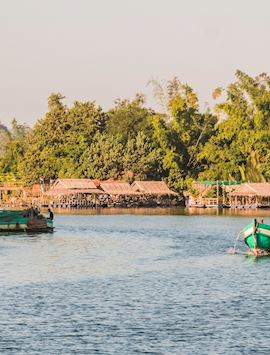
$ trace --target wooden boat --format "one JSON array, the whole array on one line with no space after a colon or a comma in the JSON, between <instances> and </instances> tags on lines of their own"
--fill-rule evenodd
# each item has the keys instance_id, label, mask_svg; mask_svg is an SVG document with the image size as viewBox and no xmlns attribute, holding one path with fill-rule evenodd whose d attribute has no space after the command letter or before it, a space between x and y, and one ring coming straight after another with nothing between
<instances>
[{"instance_id":1,"label":"wooden boat","mask_svg":"<svg viewBox=\"0 0 270 355\"><path fill-rule=\"evenodd\" d=\"M252 223L245 227L243 231L244 237L244 241L250 249L250 253L256 255L270 255L270 225L264 224L262 220L260 222L256 219L254 219Z\"/></svg>"},{"instance_id":2,"label":"wooden boat","mask_svg":"<svg viewBox=\"0 0 270 355\"><path fill-rule=\"evenodd\" d=\"M53 232L53 221L51 218L47 218L41 214L39 212L37 209L32 208L27 210L0 210L0 232L21 232L19 231L28 232Z\"/></svg>"}]
</instances>

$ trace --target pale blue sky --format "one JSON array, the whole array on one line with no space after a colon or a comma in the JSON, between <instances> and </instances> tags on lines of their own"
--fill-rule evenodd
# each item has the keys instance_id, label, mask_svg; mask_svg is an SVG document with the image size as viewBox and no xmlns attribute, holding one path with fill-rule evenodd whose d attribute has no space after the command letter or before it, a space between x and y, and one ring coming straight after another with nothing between
<instances>
[{"instance_id":1,"label":"pale blue sky","mask_svg":"<svg viewBox=\"0 0 270 355\"><path fill-rule=\"evenodd\" d=\"M146 93L148 105L153 106L154 101L151 89L145 85L151 77L164 81L177 76L181 80L190 84L198 93L202 104L206 101L211 102L211 93L216 86L225 86L233 80L235 71L238 68L252 75L270 71L270 0L45 0L0 0L0 121L7 124L14 117L31 125L46 112L48 95L52 92L60 92L66 96L66 102L69 106L74 100L94 100L106 109L110 108L116 98L133 98L136 92Z\"/></svg>"}]
</instances>

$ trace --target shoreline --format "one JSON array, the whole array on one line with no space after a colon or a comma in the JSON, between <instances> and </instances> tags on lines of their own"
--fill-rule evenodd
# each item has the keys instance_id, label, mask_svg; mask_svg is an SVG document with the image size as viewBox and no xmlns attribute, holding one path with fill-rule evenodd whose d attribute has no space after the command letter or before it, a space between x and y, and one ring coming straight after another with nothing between
<instances>
[{"instance_id":1,"label":"shoreline","mask_svg":"<svg viewBox=\"0 0 270 355\"><path fill-rule=\"evenodd\" d=\"M210 208L198 208L176 207L143 207L125 208L114 207L110 208L79 208L63 208L65 209L57 208L53 208L54 215L124 215L153 215L160 216L164 215L179 216L190 216L194 215L209 216L228 216L245 217L249 216L250 218L257 217L270 217L270 209L234 209L228 208L224 209ZM4 209L21 210L25 208L21 207L13 208L0 206L0 209ZM40 208L41 213L46 214L47 212L47 208Z\"/></svg>"}]
</instances>

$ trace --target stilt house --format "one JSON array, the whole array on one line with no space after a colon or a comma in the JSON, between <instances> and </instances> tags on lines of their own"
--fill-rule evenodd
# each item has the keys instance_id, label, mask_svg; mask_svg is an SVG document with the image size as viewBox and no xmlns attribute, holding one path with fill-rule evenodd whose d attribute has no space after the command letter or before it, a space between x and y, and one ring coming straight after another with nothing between
<instances>
[{"instance_id":1,"label":"stilt house","mask_svg":"<svg viewBox=\"0 0 270 355\"><path fill-rule=\"evenodd\" d=\"M120 181L109 180L100 182L100 187L108 196L103 196L100 202L102 206L111 207L137 207L140 203L140 194L139 194L132 190L131 186L126 181Z\"/></svg>"},{"instance_id":2,"label":"stilt house","mask_svg":"<svg viewBox=\"0 0 270 355\"><path fill-rule=\"evenodd\" d=\"M178 194L170 189L169 188L164 181L134 181L132 185L132 189L133 191L138 192L145 194L152 195L160 195L158 196L165 195L178 196Z\"/></svg>"},{"instance_id":3,"label":"stilt house","mask_svg":"<svg viewBox=\"0 0 270 355\"><path fill-rule=\"evenodd\" d=\"M179 194L173 191L167 186L165 182L161 181L135 181L132 185L132 190L138 193L142 193L142 198L146 206L160 206L164 207L175 206L180 203Z\"/></svg>"},{"instance_id":4,"label":"stilt house","mask_svg":"<svg viewBox=\"0 0 270 355\"><path fill-rule=\"evenodd\" d=\"M248 208L266 207L270 207L270 183L245 183L238 186L229 194L230 202L230 206L233 207L239 208L243 207Z\"/></svg>"},{"instance_id":5,"label":"stilt house","mask_svg":"<svg viewBox=\"0 0 270 355\"><path fill-rule=\"evenodd\" d=\"M98 184L96 180L95 181L88 179L57 179L53 184L49 190L44 194L50 200L50 204L55 205L58 207L95 207L98 203L98 196L105 193L100 190L97 187Z\"/></svg>"}]
</instances>

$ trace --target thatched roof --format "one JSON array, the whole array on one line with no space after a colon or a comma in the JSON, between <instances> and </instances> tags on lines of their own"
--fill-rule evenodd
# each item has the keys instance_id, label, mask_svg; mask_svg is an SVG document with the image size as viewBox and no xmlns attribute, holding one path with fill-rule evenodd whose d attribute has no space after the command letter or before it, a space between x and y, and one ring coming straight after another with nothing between
<instances>
[{"instance_id":1,"label":"thatched roof","mask_svg":"<svg viewBox=\"0 0 270 355\"><path fill-rule=\"evenodd\" d=\"M193 188L199 196L204 197L213 187L212 185L208 185L200 183L194 183L192 187L194 187ZM185 191L184 194L184 196L187 196L194 195L194 193L190 191Z\"/></svg>"},{"instance_id":2,"label":"thatched roof","mask_svg":"<svg viewBox=\"0 0 270 355\"><path fill-rule=\"evenodd\" d=\"M1 184L0 185L0 191L6 191L4 192L11 191L18 191L23 190L23 187L16 184L8 183L3 183Z\"/></svg>"},{"instance_id":3,"label":"thatched roof","mask_svg":"<svg viewBox=\"0 0 270 355\"><path fill-rule=\"evenodd\" d=\"M270 183L245 183L241 185L240 185L235 188L235 190L230 193L230 196L252 196L269 197L270 195Z\"/></svg>"},{"instance_id":4,"label":"thatched roof","mask_svg":"<svg viewBox=\"0 0 270 355\"><path fill-rule=\"evenodd\" d=\"M57 179L53 185L54 186L72 189L95 189L96 187L95 183L90 179Z\"/></svg>"},{"instance_id":5,"label":"thatched roof","mask_svg":"<svg viewBox=\"0 0 270 355\"><path fill-rule=\"evenodd\" d=\"M125 195L136 194L136 192L132 190L131 186L126 182L122 181L118 181L108 180L109 181L104 181L100 183L100 188L105 192L111 195Z\"/></svg>"},{"instance_id":6,"label":"thatched roof","mask_svg":"<svg viewBox=\"0 0 270 355\"><path fill-rule=\"evenodd\" d=\"M165 182L161 181L135 181L132 185L132 190L138 192L140 192L144 194L161 195L178 195L177 193L169 189Z\"/></svg>"},{"instance_id":7,"label":"thatched roof","mask_svg":"<svg viewBox=\"0 0 270 355\"><path fill-rule=\"evenodd\" d=\"M66 195L83 194L103 194L103 192L97 189L49 189L45 194L45 195L50 196L62 196Z\"/></svg>"},{"instance_id":8,"label":"thatched roof","mask_svg":"<svg viewBox=\"0 0 270 355\"><path fill-rule=\"evenodd\" d=\"M24 187L24 189L23 189L25 197L38 197L42 195L44 191L43 188L44 187L40 184L35 184L30 187Z\"/></svg>"},{"instance_id":9,"label":"thatched roof","mask_svg":"<svg viewBox=\"0 0 270 355\"><path fill-rule=\"evenodd\" d=\"M98 194L103 193L98 189L97 188L95 182L89 179L57 179L51 187L45 194L49 196L66 195L82 193L87 194L85 193L94 194Z\"/></svg>"}]
</instances>

